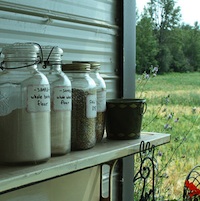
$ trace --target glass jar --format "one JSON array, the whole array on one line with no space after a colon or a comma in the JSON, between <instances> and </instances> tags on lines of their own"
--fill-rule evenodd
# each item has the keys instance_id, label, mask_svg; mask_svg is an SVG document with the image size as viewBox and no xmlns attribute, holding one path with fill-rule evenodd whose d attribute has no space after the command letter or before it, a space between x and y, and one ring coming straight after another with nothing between
<instances>
[{"instance_id":1,"label":"glass jar","mask_svg":"<svg viewBox=\"0 0 200 201\"><path fill-rule=\"evenodd\" d=\"M39 72L37 68L38 58L38 53L40 49L38 45L31 43L16 43L3 47L2 52L4 58L2 68L4 68L3 72L0 76L0 163L37 163L47 161L50 157L51 153L50 148L50 88L48 80L45 75Z\"/></svg>"},{"instance_id":2,"label":"glass jar","mask_svg":"<svg viewBox=\"0 0 200 201\"><path fill-rule=\"evenodd\" d=\"M51 92L51 155L54 156L59 155L63 155L71 151L71 110L72 106L71 97L71 82L67 76L62 70L61 67L63 51L61 48L57 47L47 46L42 47L43 57L43 65L39 65L39 70L45 74L49 80Z\"/></svg>"},{"instance_id":3,"label":"glass jar","mask_svg":"<svg viewBox=\"0 0 200 201\"><path fill-rule=\"evenodd\" d=\"M95 82L96 83L97 95L97 109L96 128L96 138L97 142L100 142L102 139L104 134L105 126L105 120L106 102L106 85L104 80L101 76L99 72L100 70L100 64L96 62L86 61L75 61L72 63L88 63L92 66L91 67L90 75Z\"/></svg>"},{"instance_id":4,"label":"glass jar","mask_svg":"<svg viewBox=\"0 0 200 201\"><path fill-rule=\"evenodd\" d=\"M97 142L99 142L102 140L104 133L105 125L105 121L106 103L106 85L104 80L101 76L99 72L100 70L100 64L95 62L90 62L91 66L91 70L90 75L92 77L96 84L97 88L97 111L96 128L96 134Z\"/></svg>"},{"instance_id":5,"label":"glass jar","mask_svg":"<svg viewBox=\"0 0 200 201\"><path fill-rule=\"evenodd\" d=\"M63 65L63 70L67 75L71 81L72 85L72 150L83 150L88 149L94 147L96 143L95 126L97 112L96 109L96 100L97 96L96 93L96 85L93 79L89 76L90 68L90 64L85 64L79 63L81 64L67 64Z\"/></svg>"}]
</instances>

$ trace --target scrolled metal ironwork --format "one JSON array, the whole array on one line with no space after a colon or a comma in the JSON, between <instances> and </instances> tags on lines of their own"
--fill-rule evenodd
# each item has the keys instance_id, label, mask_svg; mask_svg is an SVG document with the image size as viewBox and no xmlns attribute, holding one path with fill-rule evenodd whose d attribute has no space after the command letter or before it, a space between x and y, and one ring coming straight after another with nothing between
<instances>
[{"instance_id":1,"label":"scrolled metal ironwork","mask_svg":"<svg viewBox=\"0 0 200 201\"><path fill-rule=\"evenodd\" d=\"M142 141L141 140L139 153L140 155L140 166L138 171L135 175L133 180L134 184L137 182L141 182L142 191L139 201L155 201L155 165L154 150L155 146L153 145L151 146L150 142L144 143L146 142Z\"/></svg>"}]
</instances>

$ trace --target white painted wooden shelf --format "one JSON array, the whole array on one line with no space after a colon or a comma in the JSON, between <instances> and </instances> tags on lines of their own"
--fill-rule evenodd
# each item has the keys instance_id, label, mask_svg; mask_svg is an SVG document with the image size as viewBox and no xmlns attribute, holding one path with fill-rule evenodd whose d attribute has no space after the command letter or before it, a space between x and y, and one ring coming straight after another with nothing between
<instances>
[{"instance_id":1,"label":"white painted wooden shelf","mask_svg":"<svg viewBox=\"0 0 200 201\"><path fill-rule=\"evenodd\" d=\"M7 191L12 190L16 188L53 178L94 166L116 159L120 158L137 153L139 151L140 143L143 139L144 142L149 142L154 145L157 146L170 142L170 134L156 133L142 133L140 139L132 140L108 140L105 138L102 142L97 144L94 148L88 150L80 151L75 151L63 156L57 157L53 157L45 163L37 165L27 166L0 166L0 193Z\"/></svg>"}]
</instances>

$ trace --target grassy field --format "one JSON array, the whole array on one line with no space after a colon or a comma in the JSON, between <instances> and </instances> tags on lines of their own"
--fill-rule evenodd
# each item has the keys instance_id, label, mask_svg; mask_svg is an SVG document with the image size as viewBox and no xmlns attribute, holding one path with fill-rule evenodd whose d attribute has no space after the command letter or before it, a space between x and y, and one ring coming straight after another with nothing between
<instances>
[{"instance_id":1,"label":"grassy field","mask_svg":"<svg viewBox=\"0 0 200 201\"><path fill-rule=\"evenodd\" d=\"M153 76L148 79L142 79L139 75L137 76L136 93L136 98L145 98L148 106L147 111L144 116L142 130L145 131L151 131L171 134L171 143L158 147L156 151L156 158L159 162L159 168L163 170L160 175L160 180L161 182L157 188L159 188L161 193L160 194L164 196L163 200L171 200L173 199L180 200L183 192L183 186L186 175L188 174L191 168L200 162L200 120L199 116L200 112L200 73L187 73L183 74L179 73L169 73L171 74Z\"/></svg>"}]
</instances>

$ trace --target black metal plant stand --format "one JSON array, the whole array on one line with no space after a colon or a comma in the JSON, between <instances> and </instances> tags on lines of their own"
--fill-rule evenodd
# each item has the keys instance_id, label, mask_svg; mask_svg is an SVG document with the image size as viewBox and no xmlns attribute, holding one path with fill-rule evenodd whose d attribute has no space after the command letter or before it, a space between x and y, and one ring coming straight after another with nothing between
<instances>
[{"instance_id":1,"label":"black metal plant stand","mask_svg":"<svg viewBox=\"0 0 200 201\"><path fill-rule=\"evenodd\" d=\"M140 165L139 170L135 175L133 181L135 185L138 181L142 190L141 197L140 195L139 201L155 201L155 169L156 165L154 155L155 146L153 145L151 146L150 142L145 143L144 141L141 141L140 146L140 152L139 150L140 158Z\"/></svg>"}]
</instances>

